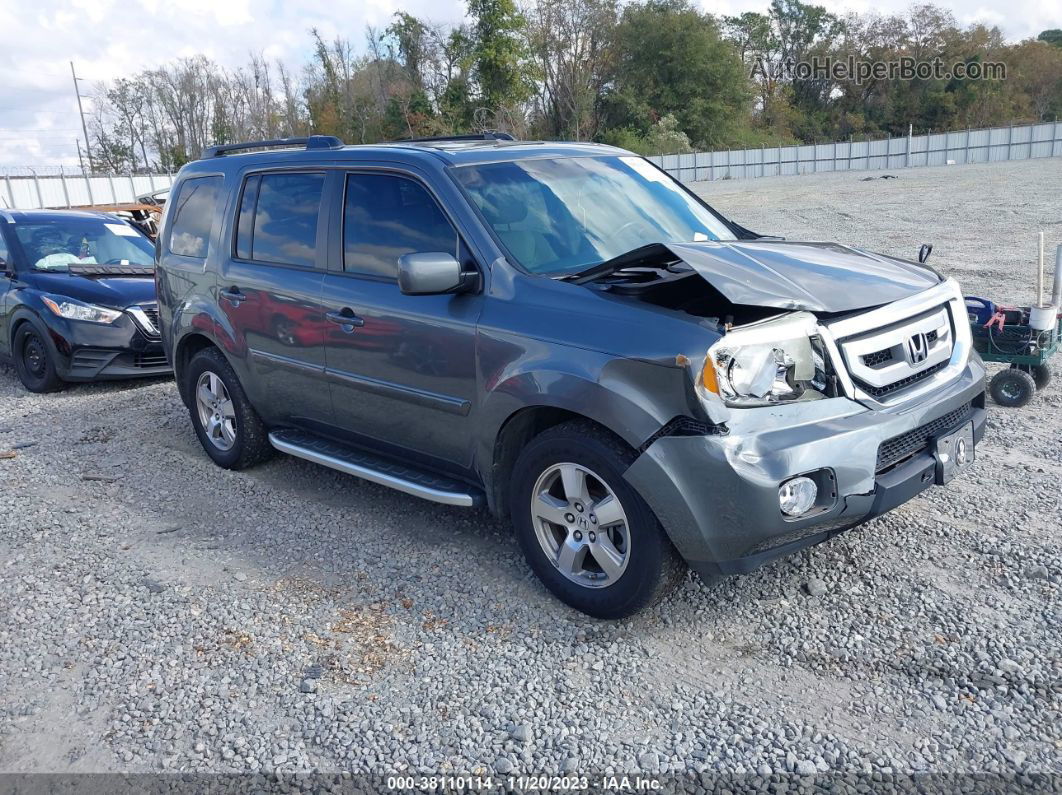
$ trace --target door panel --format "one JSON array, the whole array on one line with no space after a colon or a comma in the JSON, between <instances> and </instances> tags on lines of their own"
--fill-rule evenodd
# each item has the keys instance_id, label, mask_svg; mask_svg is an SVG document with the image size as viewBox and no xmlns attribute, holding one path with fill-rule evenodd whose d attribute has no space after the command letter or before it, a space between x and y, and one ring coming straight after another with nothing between
<instances>
[{"instance_id":1,"label":"door panel","mask_svg":"<svg viewBox=\"0 0 1062 795\"><path fill-rule=\"evenodd\" d=\"M475 388L475 332L480 300L478 296L405 296L396 284L331 273L324 278L324 303L331 313L349 309L364 323L358 326L328 323L326 365L336 423L346 430L463 466L468 465L470 452L467 425Z\"/></svg>"},{"instance_id":2,"label":"door panel","mask_svg":"<svg viewBox=\"0 0 1062 795\"><path fill-rule=\"evenodd\" d=\"M322 299L325 257L320 242L324 240L328 214L321 210L326 176L319 172L267 172L248 176L241 195L233 256L227 257L217 279L218 309L228 323L234 347L244 357L250 383L245 385L250 398L267 422L304 425L329 424L332 420L331 401L325 377L325 309Z\"/></svg>"},{"instance_id":3,"label":"door panel","mask_svg":"<svg viewBox=\"0 0 1062 795\"><path fill-rule=\"evenodd\" d=\"M475 267L452 224L426 187L410 175L369 171L347 174L337 190L342 198L333 204L329 271L324 280L323 300L331 316L326 332L326 366L336 423L345 431L459 467L468 467L472 459L468 425L476 388L475 348L476 326L483 298L477 294L420 296L402 295L397 284L397 260L402 254L421 251L448 251Z\"/></svg>"},{"instance_id":4,"label":"door panel","mask_svg":"<svg viewBox=\"0 0 1062 795\"><path fill-rule=\"evenodd\" d=\"M236 350L245 354L251 382L244 385L253 404L271 422L331 422L331 405L324 379L324 306L320 298L324 274L316 271L234 261L227 264L218 284L218 309L229 322Z\"/></svg>"}]
</instances>

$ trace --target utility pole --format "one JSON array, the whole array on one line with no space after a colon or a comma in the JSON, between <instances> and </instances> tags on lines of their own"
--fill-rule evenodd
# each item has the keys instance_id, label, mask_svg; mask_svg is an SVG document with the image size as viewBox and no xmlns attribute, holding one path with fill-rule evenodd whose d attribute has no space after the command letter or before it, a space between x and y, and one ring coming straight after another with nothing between
<instances>
[{"instance_id":1,"label":"utility pole","mask_svg":"<svg viewBox=\"0 0 1062 795\"><path fill-rule=\"evenodd\" d=\"M86 142L86 150L89 163L89 168L91 172L95 171L91 150L91 146L87 130L82 103L82 97L79 90L78 79L74 67L73 60L70 64L81 122L83 132Z\"/></svg>"},{"instance_id":2,"label":"utility pole","mask_svg":"<svg viewBox=\"0 0 1062 795\"><path fill-rule=\"evenodd\" d=\"M80 145L80 139L75 139L79 161L80 168L83 176L86 176L85 168Z\"/></svg>"}]
</instances>

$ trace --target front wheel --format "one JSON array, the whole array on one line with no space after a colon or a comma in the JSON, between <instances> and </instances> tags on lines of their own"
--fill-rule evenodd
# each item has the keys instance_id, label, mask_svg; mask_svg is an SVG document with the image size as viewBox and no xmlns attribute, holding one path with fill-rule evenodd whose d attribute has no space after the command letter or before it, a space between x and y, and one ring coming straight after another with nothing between
<instances>
[{"instance_id":1,"label":"front wheel","mask_svg":"<svg viewBox=\"0 0 1062 795\"><path fill-rule=\"evenodd\" d=\"M189 409L193 425L204 449L214 462L224 468L238 470L252 466L271 457L273 450L268 440L268 431L247 398L237 376L221 352L214 348L207 348L196 354L190 362L185 375L187 388L191 397Z\"/></svg>"},{"instance_id":2,"label":"front wheel","mask_svg":"<svg viewBox=\"0 0 1062 795\"><path fill-rule=\"evenodd\" d=\"M65 384L58 375L48 345L38 330L27 322L19 327L15 335L13 350L15 368L20 380L27 390L37 393L55 392L64 388Z\"/></svg>"},{"instance_id":3,"label":"front wheel","mask_svg":"<svg viewBox=\"0 0 1062 795\"><path fill-rule=\"evenodd\" d=\"M1034 381L1037 390L1043 390L1048 386L1052 378L1052 371L1047 363L1036 365L1020 365L1012 364L1010 368L1020 370L1031 375Z\"/></svg>"},{"instance_id":4,"label":"front wheel","mask_svg":"<svg viewBox=\"0 0 1062 795\"><path fill-rule=\"evenodd\" d=\"M1036 391L1036 386L1033 376L1023 370L1015 368L1009 368L996 374L990 381L990 393L997 404L1006 407L1022 407L1029 403Z\"/></svg>"},{"instance_id":5,"label":"front wheel","mask_svg":"<svg viewBox=\"0 0 1062 795\"><path fill-rule=\"evenodd\" d=\"M649 507L621 475L634 458L633 451L608 432L587 422L571 422L552 428L532 440L521 453L513 470L510 486L510 513L516 534L528 564L556 598L579 610L597 618L614 619L629 616L662 597L674 586L682 573L682 563Z\"/></svg>"}]
</instances>

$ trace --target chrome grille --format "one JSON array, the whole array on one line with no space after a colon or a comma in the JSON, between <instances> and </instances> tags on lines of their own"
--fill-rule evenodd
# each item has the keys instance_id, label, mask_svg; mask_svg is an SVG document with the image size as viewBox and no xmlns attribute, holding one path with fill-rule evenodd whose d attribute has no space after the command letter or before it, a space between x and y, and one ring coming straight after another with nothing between
<instances>
[{"instance_id":1,"label":"chrome grille","mask_svg":"<svg viewBox=\"0 0 1062 795\"><path fill-rule=\"evenodd\" d=\"M144 334L150 338L156 338L160 337L159 323L159 314L157 304L147 304L129 307L125 310L133 317L137 325Z\"/></svg>"},{"instance_id":2,"label":"chrome grille","mask_svg":"<svg viewBox=\"0 0 1062 795\"><path fill-rule=\"evenodd\" d=\"M948 305L942 302L936 306L878 328L861 331L838 340L837 343L854 386L866 396L880 403L897 399L907 390L931 378L947 368L952 357L954 342L953 327Z\"/></svg>"}]
</instances>

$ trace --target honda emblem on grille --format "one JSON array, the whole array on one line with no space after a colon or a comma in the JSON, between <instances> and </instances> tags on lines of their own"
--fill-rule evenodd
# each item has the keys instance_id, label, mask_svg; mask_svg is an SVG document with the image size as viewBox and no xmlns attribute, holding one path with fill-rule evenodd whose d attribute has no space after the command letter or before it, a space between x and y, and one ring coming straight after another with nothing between
<instances>
[{"instance_id":1,"label":"honda emblem on grille","mask_svg":"<svg viewBox=\"0 0 1062 795\"><path fill-rule=\"evenodd\" d=\"M926 333L917 333L910 337L907 342L908 355L910 363L915 364L919 364L923 362L927 359L929 350L929 342Z\"/></svg>"}]
</instances>

